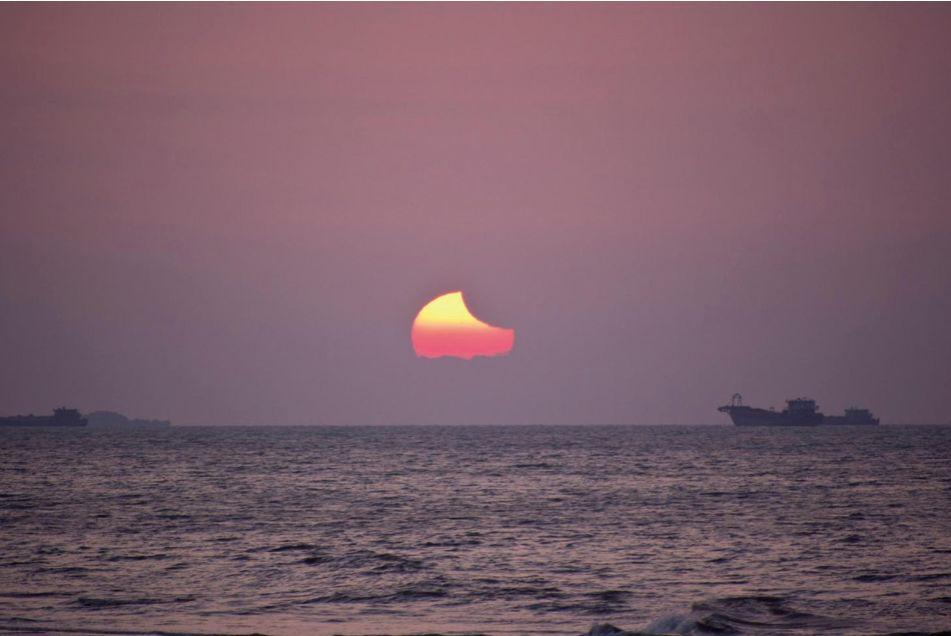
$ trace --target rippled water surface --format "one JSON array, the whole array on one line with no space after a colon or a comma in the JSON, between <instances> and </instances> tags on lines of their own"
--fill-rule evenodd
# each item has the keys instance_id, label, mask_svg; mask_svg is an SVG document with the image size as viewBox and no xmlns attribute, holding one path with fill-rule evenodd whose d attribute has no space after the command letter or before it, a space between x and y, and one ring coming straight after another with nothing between
<instances>
[{"instance_id":1,"label":"rippled water surface","mask_svg":"<svg viewBox=\"0 0 951 636\"><path fill-rule=\"evenodd\" d=\"M152 431L0 430L0 631L202 632L288 634L531 633L582 634L599 622L655 633L862 634L951 629L951 428L899 427L782 430L722 427L578 428L521 427L407 428L182 428Z\"/></svg>"}]
</instances>

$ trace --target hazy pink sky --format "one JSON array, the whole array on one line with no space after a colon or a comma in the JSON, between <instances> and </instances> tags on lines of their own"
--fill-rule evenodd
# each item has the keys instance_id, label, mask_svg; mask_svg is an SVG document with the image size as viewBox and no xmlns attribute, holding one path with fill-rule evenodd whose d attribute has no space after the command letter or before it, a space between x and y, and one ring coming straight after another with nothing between
<instances>
[{"instance_id":1,"label":"hazy pink sky","mask_svg":"<svg viewBox=\"0 0 951 636\"><path fill-rule=\"evenodd\" d=\"M728 423L714 408L737 390L759 406L809 394L829 413L854 403L870 407L887 422L934 422L951 420L951 13L949 5L411 5L41 5L0 7L0 413L47 412L59 404L195 423ZM427 299L460 288L476 316L517 331L515 351L505 358L466 361L416 359L410 340L411 321Z\"/></svg>"}]
</instances>

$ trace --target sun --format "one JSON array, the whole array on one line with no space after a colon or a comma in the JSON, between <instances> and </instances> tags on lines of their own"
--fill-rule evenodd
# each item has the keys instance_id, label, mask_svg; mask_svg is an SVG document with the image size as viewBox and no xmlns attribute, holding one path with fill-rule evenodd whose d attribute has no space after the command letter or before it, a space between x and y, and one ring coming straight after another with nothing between
<instances>
[{"instance_id":1,"label":"sun","mask_svg":"<svg viewBox=\"0 0 951 636\"><path fill-rule=\"evenodd\" d=\"M514 343L514 330L496 327L483 322L474 317L466 305L461 291L453 291L439 296L428 303L419 311L413 323L411 334L412 342L417 357L434 358L446 356L468 359L478 356L491 357L505 355L511 351Z\"/></svg>"}]
</instances>

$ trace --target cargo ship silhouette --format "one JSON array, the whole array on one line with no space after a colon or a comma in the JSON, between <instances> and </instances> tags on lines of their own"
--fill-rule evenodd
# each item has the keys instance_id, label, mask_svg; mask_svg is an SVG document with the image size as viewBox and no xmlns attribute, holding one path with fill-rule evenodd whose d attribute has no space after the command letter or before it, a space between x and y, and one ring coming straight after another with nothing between
<instances>
[{"instance_id":1,"label":"cargo ship silhouette","mask_svg":"<svg viewBox=\"0 0 951 636\"><path fill-rule=\"evenodd\" d=\"M827 416L820 412L814 399L802 397L787 400L785 409L778 412L773 409L764 409L745 405L740 394L735 392L729 404L718 407L718 411L728 414L736 426L799 426L878 425L879 421L868 409L852 407L846 409L843 416Z\"/></svg>"},{"instance_id":2,"label":"cargo ship silhouette","mask_svg":"<svg viewBox=\"0 0 951 636\"><path fill-rule=\"evenodd\" d=\"M80 413L77 409L61 407L54 410L53 416L21 415L5 417L0 417L0 427L86 427L87 421Z\"/></svg>"}]
</instances>

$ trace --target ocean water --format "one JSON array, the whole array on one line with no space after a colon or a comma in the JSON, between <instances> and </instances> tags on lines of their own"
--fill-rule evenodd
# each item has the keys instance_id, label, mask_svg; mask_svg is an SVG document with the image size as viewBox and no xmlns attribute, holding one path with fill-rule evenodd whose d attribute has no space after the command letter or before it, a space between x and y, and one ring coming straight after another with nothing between
<instances>
[{"instance_id":1,"label":"ocean water","mask_svg":"<svg viewBox=\"0 0 951 636\"><path fill-rule=\"evenodd\" d=\"M618 427L178 428L150 431L0 430L0 632L299 634L609 634L614 627L655 634L842 634L933 633L951 629L951 428L899 427L816 429L741 429L726 427Z\"/></svg>"}]
</instances>

